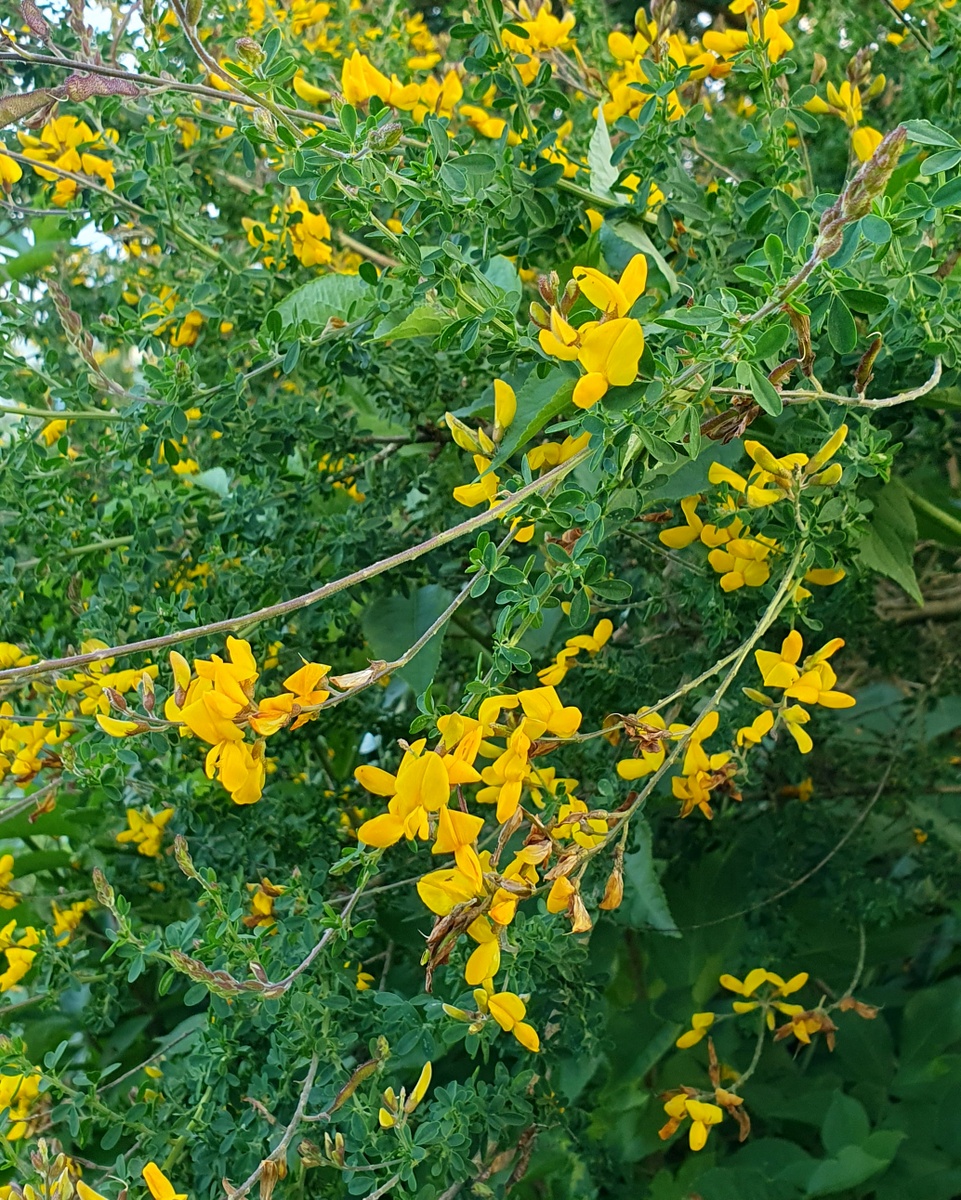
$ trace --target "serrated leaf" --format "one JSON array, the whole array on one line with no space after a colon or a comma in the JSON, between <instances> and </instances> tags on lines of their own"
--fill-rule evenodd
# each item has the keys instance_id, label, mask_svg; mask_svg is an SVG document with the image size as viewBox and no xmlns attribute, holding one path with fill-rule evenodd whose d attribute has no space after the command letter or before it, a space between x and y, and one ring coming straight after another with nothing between
<instances>
[{"instance_id":1,"label":"serrated leaf","mask_svg":"<svg viewBox=\"0 0 961 1200\"><path fill-rule=\"evenodd\" d=\"M588 150L588 164L590 172L590 189L594 195L606 199L611 199L611 190L620 172L611 163L613 149L602 107L598 106L597 119Z\"/></svg>"},{"instance_id":2,"label":"serrated leaf","mask_svg":"<svg viewBox=\"0 0 961 1200\"><path fill-rule=\"evenodd\" d=\"M315 328L324 328L331 316L345 320L363 308L363 301L372 294L369 285L356 275L329 274L321 276L294 290L277 305L277 310L281 315L285 328L303 322Z\"/></svg>"},{"instance_id":3,"label":"serrated leaf","mask_svg":"<svg viewBox=\"0 0 961 1200\"><path fill-rule=\"evenodd\" d=\"M897 480L893 480L877 495L868 532L860 543L859 560L863 567L881 573L895 582L921 606L924 602L916 578L913 559L917 533L916 520L909 500L902 485Z\"/></svg>"},{"instance_id":4,"label":"serrated leaf","mask_svg":"<svg viewBox=\"0 0 961 1200\"><path fill-rule=\"evenodd\" d=\"M448 327L457 317L436 306L430 305L422 305L413 309L394 324L389 316L378 326L373 340L377 341L388 340L392 341L425 336L434 337Z\"/></svg>"}]
</instances>

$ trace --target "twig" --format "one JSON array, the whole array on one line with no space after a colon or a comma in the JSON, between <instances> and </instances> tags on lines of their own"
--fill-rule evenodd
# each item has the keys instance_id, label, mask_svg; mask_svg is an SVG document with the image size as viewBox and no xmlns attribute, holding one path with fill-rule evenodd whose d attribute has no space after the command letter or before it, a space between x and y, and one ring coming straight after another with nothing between
<instances>
[{"instance_id":1,"label":"twig","mask_svg":"<svg viewBox=\"0 0 961 1200\"><path fill-rule=\"evenodd\" d=\"M400 265L397 259L373 249L362 242L350 236L338 229L335 233L336 240L346 248L385 268L396 267Z\"/></svg>"},{"instance_id":2,"label":"twig","mask_svg":"<svg viewBox=\"0 0 961 1200\"><path fill-rule=\"evenodd\" d=\"M297 597L239 616L155 637L0 671L0 684L20 682L63 670L70 670L107 658L162 649L204 636L235 632L313 605L356 584L370 580L397 566L410 562L463 536L480 529L510 512L522 501L558 482L587 457L590 451L586 448L518 490L496 506L420 543Z\"/></svg>"},{"instance_id":3,"label":"twig","mask_svg":"<svg viewBox=\"0 0 961 1200\"><path fill-rule=\"evenodd\" d=\"M743 909L714 920L692 925L678 927L677 932L687 932L715 926L746 916L781 899L802 886L825 867L850 839L856 831L864 822L880 798L888 782L895 761L892 757L874 793L866 805L833 848L811 869L779 891L763 900Z\"/></svg>"},{"instance_id":4,"label":"twig","mask_svg":"<svg viewBox=\"0 0 961 1200\"><path fill-rule=\"evenodd\" d=\"M280 1162L292 1140L304 1114L319 1065L319 1056L315 1053L311 1059L307 1075L304 1081L295 1111L278 1144L268 1157L262 1162L239 1188L233 1190L224 1180L224 1187L230 1200L242 1200L260 1179L267 1164Z\"/></svg>"},{"instance_id":5,"label":"twig","mask_svg":"<svg viewBox=\"0 0 961 1200\"><path fill-rule=\"evenodd\" d=\"M915 400L925 395L936 387L942 377L942 361L940 357L935 359L931 375L925 383L915 388L892 396L870 400L862 396L852 397L830 392L793 389L785 389L780 394L785 401L798 403L818 401L830 401L844 405L874 409L891 407ZM711 392L720 394L746 397L751 394L748 389L737 387L712 387Z\"/></svg>"},{"instance_id":6,"label":"twig","mask_svg":"<svg viewBox=\"0 0 961 1200\"><path fill-rule=\"evenodd\" d=\"M196 1033L197 1029L189 1029L168 1042L147 1058L140 1063L123 1074L102 1084L97 1090L97 1096L124 1082L138 1073L155 1061L161 1058L174 1046Z\"/></svg>"}]
</instances>

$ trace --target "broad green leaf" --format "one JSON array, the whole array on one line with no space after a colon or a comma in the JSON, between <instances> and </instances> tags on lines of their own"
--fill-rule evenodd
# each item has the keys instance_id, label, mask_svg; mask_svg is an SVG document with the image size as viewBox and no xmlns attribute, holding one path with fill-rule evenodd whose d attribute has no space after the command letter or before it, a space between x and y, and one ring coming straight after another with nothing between
<instances>
[{"instance_id":1,"label":"broad green leaf","mask_svg":"<svg viewBox=\"0 0 961 1200\"><path fill-rule=\"evenodd\" d=\"M539 378L532 372L524 383L517 391L517 411L513 422L507 432L492 465L496 468L517 450L526 446L552 418L559 414L570 403L575 382L565 369L555 368L543 379Z\"/></svg>"},{"instance_id":2,"label":"broad green leaf","mask_svg":"<svg viewBox=\"0 0 961 1200\"><path fill-rule=\"evenodd\" d=\"M940 187L936 190L931 198L931 203L937 208L955 207L961 203L961 175Z\"/></svg>"},{"instance_id":3,"label":"broad green leaf","mask_svg":"<svg viewBox=\"0 0 961 1200\"><path fill-rule=\"evenodd\" d=\"M860 1145L870 1134L870 1122L864 1106L856 1099L839 1091L834 1096L825 1116L821 1131L822 1143L828 1154L835 1155L848 1145Z\"/></svg>"},{"instance_id":4,"label":"broad green leaf","mask_svg":"<svg viewBox=\"0 0 961 1200\"><path fill-rule=\"evenodd\" d=\"M285 327L303 323L322 330L332 316L344 320L363 310L363 303L370 295L370 286L357 275L328 274L319 277L294 290L277 305Z\"/></svg>"},{"instance_id":5,"label":"broad green leaf","mask_svg":"<svg viewBox=\"0 0 961 1200\"><path fill-rule=\"evenodd\" d=\"M633 820L637 845L633 851L625 856L624 865L625 891L625 914L633 928L651 929L673 938L680 938L681 934L672 915L654 863L652 832L646 820L638 814Z\"/></svg>"},{"instance_id":6,"label":"broad green leaf","mask_svg":"<svg viewBox=\"0 0 961 1200\"><path fill-rule=\"evenodd\" d=\"M951 169L961 161L961 148L941 151L931 155L920 164L919 174L929 177Z\"/></svg>"},{"instance_id":7,"label":"broad green leaf","mask_svg":"<svg viewBox=\"0 0 961 1200\"><path fill-rule=\"evenodd\" d=\"M594 195L606 199L611 199L611 190L620 172L611 163L613 149L602 107L599 104L595 127L589 144L588 155L588 164L590 171L590 188Z\"/></svg>"},{"instance_id":8,"label":"broad green leaf","mask_svg":"<svg viewBox=\"0 0 961 1200\"><path fill-rule=\"evenodd\" d=\"M810 1198L833 1195L855 1188L888 1167L891 1159L875 1157L860 1146L847 1145L836 1156L822 1162L816 1167L809 1180L806 1196Z\"/></svg>"},{"instance_id":9,"label":"broad green leaf","mask_svg":"<svg viewBox=\"0 0 961 1200\"><path fill-rule=\"evenodd\" d=\"M637 224L623 218L615 221L605 221L600 231L601 242L606 257L614 269L621 271L632 254L622 254L623 262L612 261L608 248L609 243L607 239L611 234L629 247L645 254L651 264L657 267L665 281L671 295L678 291L678 280L675 273L655 246L646 232Z\"/></svg>"},{"instance_id":10,"label":"broad green leaf","mask_svg":"<svg viewBox=\"0 0 961 1200\"><path fill-rule=\"evenodd\" d=\"M374 600L364 611L361 622L364 635L376 658L391 661L401 657L436 620L453 599L453 594L439 584L429 584L419 588L409 597L399 593ZM441 628L410 662L396 672L418 695L426 690L432 679L439 663L445 628Z\"/></svg>"},{"instance_id":11,"label":"broad green leaf","mask_svg":"<svg viewBox=\"0 0 961 1200\"><path fill-rule=\"evenodd\" d=\"M750 370L749 386L755 400L763 410L772 416L779 416L783 410L783 402L779 393L763 371L753 364L749 364Z\"/></svg>"},{"instance_id":12,"label":"broad green leaf","mask_svg":"<svg viewBox=\"0 0 961 1200\"><path fill-rule=\"evenodd\" d=\"M923 601L914 570L913 556L917 535L916 520L904 487L896 480L892 480L875 498L875 509L871 516L869 529L859 546L859 560L862 566L880 573L893 580L921 606Z\"/></svg>"},{"instance_id":13,"label":"broad green leaf","mask_svg":"<svg viewBox=\"0 0 961 1200\"><path fill-rule=\"evenodd\" d=\"M373 340L393 341L426 336L433 337L440 333L457 318L441 308L430 305L422 305L411 310L396 323L392 323L390 315L379 325Z\"/></svg>"},{"instance_id":14,"label":"broad green leaf","mask_svg":"<svg viewBox=\"0 0 961 1200\"><path fill-rule=\"evenodd\" d=\"M826 324L828 339L833 349L839 354L849 353L855 349L857 344L857 328L847 305L836 295L832 300L828 312Z\"/></svg>"},{"instance_id":15,"label":"broad green leaf","mask_svg":"<svg viewBox=\"0 0 961 1200\"><path fill-rule=\"evenodd\" d=\"M956 139L927 120L917 119L907 121L903 123L911 140L919 144L961 149L961 144Z\"/></svg>"}]
</instances>

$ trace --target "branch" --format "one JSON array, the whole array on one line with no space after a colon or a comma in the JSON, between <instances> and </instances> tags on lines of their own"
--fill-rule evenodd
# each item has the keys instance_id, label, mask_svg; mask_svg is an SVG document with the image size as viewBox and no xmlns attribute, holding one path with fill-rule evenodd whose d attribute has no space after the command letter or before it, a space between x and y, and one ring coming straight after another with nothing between
<instances>
[{"instance_id":1,"label":"branch","mask_svg":"<svg viewBox=\"0 0 961 1200\"><path fill-rule=\"evenodd\" d=\"M292 1118L277 1146L238 1189L232 1189L225 1179L222 1184L230 1200L241 1200L261 1178L268 1164L279 1163L285 1155L304 1114L319 1065L319 1056L314 1053Z\"/></svg>"},{"instance_id":2,"label":"branch","mask_svg":"<svg viewBox=\"0 0 961 1200\"><path fill-rule=\"evenodd\" d=\"M591 451L587 448L518 490L496 506L416 545L299 596L242 615L160 636L0 671L0 684L17 684L58 671L75 669L107 658L158 650L209 635L234 633L275 617L281 617L311 606L356 584L368 581L395 567L415 560L428 553L479 529L508 514L523 500L552 486L583 461Z\"/></svg>"},{"instance_id":3,"label":"branch","mask_svg":"<svg viewBox=\"0 0 961 1200\"><path fill-rule=\"evenodd\" d=\"M939 356L934 362L931 375L925 383L907 391L890 396L871 400L861 395L854 397L822 391L785 389L779 393L788 402L801 403L819 401L829 401L844 405L872 409L881 409L895 406L916 400L933 390L942 378L942 361ZM751 394L750 390L743 388L712 387L712 392L721 394L748 398Z\"/></svg>"}]
</instances>

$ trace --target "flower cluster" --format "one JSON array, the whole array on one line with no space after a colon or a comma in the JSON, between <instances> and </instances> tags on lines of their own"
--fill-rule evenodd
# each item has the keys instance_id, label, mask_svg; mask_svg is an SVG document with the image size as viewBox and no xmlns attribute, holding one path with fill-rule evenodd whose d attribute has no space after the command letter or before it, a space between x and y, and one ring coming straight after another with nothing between
<instances>
[{"instance_id":1,"label":"flower cluster","mask_svg":"<svg viewBox=\"0 0 961 1200\"><path fill-rule=\"evenodd\" d=\"M640 321L628 315L647 285L647 260L643 254L637 254L630 260L617 282L594 267L574 267L572 282L562 292L556 274L540 279L539 290L550 312L538 304L531 305L531 319L539 328L538 341L544 354L562 361L577 362L584 372L578 380L573 393L573 403L583 409L591 408L614 386L627 386L635 381L645 342ZM570 319L576 301L581 294L603 315L574 327Z\"/></svg>"},{"instance_id":2,"label":"flower cluster","mask_svg":"<svg viewBox=\"0 0 961 1200\"><path fill-rule=\"evenodd\" d=\"M519 902L536 894L542 878L551 885L546 901L548 912L566 914L574 933L590 930L592 922L580 894L580 881L593 852L605 843L615 818L603 811L593 811L573 794L577 780L558 777L555 768L539 765L543 755L578 732L582 718L579 708L563 705L552 686L493 696L482 701L476 718L456 713L438 718L439 744L429 749L425 738L407 746L396 774L368 764L355 769L356 780L370 793L389 798L387 811L366 821L357 832L361 843L383 849L404 839L432 841L432 853L453 855L454 864L425 874L416 885L421 900L438 919L428 940L428 974L449 960L459 936L465 935L476 944L463 969L466 982L475 989L476 1012L448 1008L449 1014L480 1028L491 1018L530 1049L537 1049L538 1037L526 1020L526 1002L514 992L496 990L493 981L501 968L507 929L515 917ZM495 805L495 817L501 831L495 851L480 848L478 842L485 825L484 818L469 811L463 790L477 784L475 803ZM526 816L531 828L507 865L499 863L508 838ZM620 902L620 859L616 865L601 907L614 908ZM534 808L524 809L525 792ZM549 802L552 815L542 815Z\"/></svg>"},{"instance_id":3,"label":"flower cluster","mask_svg":"<svg viewBox=\"0 0 961 1200\"><path fill-rule=\"evenodd\" d=\"M181 737L194 737L210 746L204 763L208 778L217 777L237 805L253 804L261 798L266 771L264 740L289 725L294 730L312 718L331 693L326 684L330 666L308 662L284 680L284 693L255 700L255 686L260 673L248 641L227 637L227 660L215 654L209 659L194 659L193 669L179 652L171 652L170 661L175 687L164 706L165 721L154 716L153 688L145 692L143 716L118 718L97 714L99 726L112 737L126 737L154 729L178 727ZM144 827L132 821L128 839L150 847L140 852L151 856L157 843ZM247 727L257 736L251 744L245 737ZM147 824L157 824L159 818L150 818Z\"/></svg>"},{"instance_id":4,"label":"flower cluster","mask_svg":"<svg viewBox=\"0 0 961 1200\"><path fill-rule=\"evenodd\" d=\"M713 485L725 489L717 503L719 523L704 523L697 510L703 498L699 495L689 496L680 502L685 524L662 530L658 539L670 549L683 549L697 541L709 548L708 562L719 576L721 588L728 593L744 587L761 587L771 577L770 558L781 551L777 541L762 534L753 534L744 517L752 510L762 509L784 500L795 500L805 489L830 487L838 483L842 475L841 463L827 464L844 443L848 432L847 425L841 425L812 457L795 452L778 458L759 442L746 440L743 448L755 464L747 478L718 462L711 463L708 478ZM816 568L806 574L804 581L824 586L839 582L844 576L843 570ZM801 587L794 595L801 600L811 593Z\"/></svg>"},{"instance_id":5,"label":"flower cluster","mask_svg":"<svg viewBox=\"0 0 961 1200\"><path fill-rule=\"evenodd\" d=\"M30 160L33 171L42 179L55 184L50 201L59 208L68 205L76 195L80 185L73 179L49 170L42 165L46 163L77 174L84 174L101 180L108 189L114 190L114 162L97 153L108 149L108 142L117 140L116 131L95 132L86 122L66 113L47 122L38 135L17 132L24 156Z\"/></svg>"},{"instance_id":6,"label":"flower cluster","mask_svg":"<svg viewBox=\"0 0 961 1200\"><path fill-rule=\"evenodd\" d=\"M692 1121L688 1131L690 1148L696 1151L704 1148L711 1127L720 1123L727 1112L739 1124L739 1140L744 1141L750 1132L750 1122L743 1108L744 1100L739 1094L757 1066L758 1053L749 1069L739 1074L730 1071L728 1087L721 1087L722 1073L709 1032L720 1022L731 1020L758 1011L762 1017L758 1046L759 1054L766 1029L777 1042L793 1036L800 1045L811 1046L814 1035L823 1034L829 1050L834 1050L837 1027L830 1013L852 1011L864 1019L874 1019L879 1009L854 999L852 985L839 1000L827 1005L824 997L813 1009L787 999L809 984L808 972L800 972L788 978L764 968L754 968L742 979L726 973L718 977L720 986L738 996L729 1013L695 1012L691 1019L691 1028L680 1035L675 1044L681 1050L690 1049L707 1039L710 1090L685 1086L663 1094L664 1110L668 1120L658 1133L666 1141L688 1120ZM778 1024L779 1017L786 1017L788 1021Z\"/></svg>"},{"instance_id":7,"label":"flower cluster","mask_svg":"<svg viewBox=\"0 0 961 1200\"><path fill-rule=\"evenodd\" d=\"M755 658L765 687L780 691L782 696L777 701L755 688L745 688L744 692L750 699L763 706L763 710L750 725L740 729L737 734L737 744L745 748L759 744L767 735L776 733L778 728L785 727L804 755L813 749L813 742L805 727L810 719L810 714L802 705L839 709L855 706L855 698L847 693L835 690L838 677L828 661L844 644L843 639L834 638L802 661L803 640L797 630L792 630L783 641L779 652L755 650Z\"/></svg>"}]
</instances>

